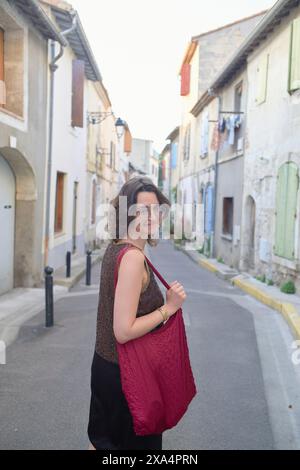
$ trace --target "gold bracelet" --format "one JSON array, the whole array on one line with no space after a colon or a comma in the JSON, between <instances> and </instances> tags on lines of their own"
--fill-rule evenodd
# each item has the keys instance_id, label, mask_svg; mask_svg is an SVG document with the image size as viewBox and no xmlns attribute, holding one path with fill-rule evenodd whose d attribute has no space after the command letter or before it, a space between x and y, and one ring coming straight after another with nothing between
<instances>
[{"instance_id":1,"label":"gold bracelet","mask_svg":"<svg viewBox=\"0 0 300 470\"><path fill-rule=\"evenodd\" d=\"M167 320L169 316L167 310L162 306L161 305L158 309L161 313L163 317L164 322L165 321Z\"/></svg>"}]
</instances>

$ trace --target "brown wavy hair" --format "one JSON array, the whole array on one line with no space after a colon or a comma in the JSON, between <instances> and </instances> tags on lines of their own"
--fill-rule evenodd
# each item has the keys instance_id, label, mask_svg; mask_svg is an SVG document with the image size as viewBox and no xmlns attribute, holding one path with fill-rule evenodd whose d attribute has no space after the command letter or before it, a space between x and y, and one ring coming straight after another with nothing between
<instances>
[{"instance_id":1,"label":"brown wavy hair","mask_svg":"<svg viewBox=\"0 0 300 470\"><path fill-rule=\"evenodd\" d=\"M120 190L118 195L110 201L113 209L111 215L114 219L111 226L115 228L116 239L111 236L110 241L116 242L123 238L128 232L128 228L131 222L135 219L136 215L129 215L127 210L127 217L126 232L125 234L119 233L120 208L119 203L119 196L127 196L127 209L129 209L132 204L137 204L137 197L139 192L151 192L155 193L158 200L159 206L166 204L170 209L171 204L169 200L152 181L149 177L143 176L136 176L125 182ZM151 246L156 246L158 242L149 235L148 236L147 243Z\"/></svg>"}]
</instances>

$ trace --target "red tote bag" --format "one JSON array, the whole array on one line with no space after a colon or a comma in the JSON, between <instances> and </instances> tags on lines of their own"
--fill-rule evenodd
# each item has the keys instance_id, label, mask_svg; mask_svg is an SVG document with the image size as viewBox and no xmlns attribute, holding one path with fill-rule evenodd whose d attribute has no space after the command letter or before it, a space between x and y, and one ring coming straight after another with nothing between
<instances>
[{"instance_id":1,"label":"red tote bag","mask_svg":"<svg viewBox=\"0 0 300 470\"><path fill-rule=\"evenodd\" d=\"M136 435L143 435L158 434L175 426L183 416L197 391L190 363L189 352L181 307L160 328L156 330L122 344L116 341L119 363L122 389L128 404L133 420L134 431ZM118 254L114 277L114 287L116 287L118 274L118 267L121 259L128 247L124 247ZM149 259L145 256L147 262L166 288L171 288L152 264Z\"/></svg>"}]
</instances>

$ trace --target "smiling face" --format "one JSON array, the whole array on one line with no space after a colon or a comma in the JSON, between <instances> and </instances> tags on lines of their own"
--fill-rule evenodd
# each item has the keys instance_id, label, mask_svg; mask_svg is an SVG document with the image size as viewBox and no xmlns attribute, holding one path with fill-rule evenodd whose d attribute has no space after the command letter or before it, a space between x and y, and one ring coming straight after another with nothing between
<instances>
[{"instance_id":1,"label":"smiling face","mask_svg":"<svg viewBox=\"0 0 300 470\"><path fill-rule=\"evenodd\" d=\"M161 214L159 210L159 202L155 192L141 191L137 195L136 220L135 218L136 229L139 233L142 238L148 238L148 236L152 234L154 237L158 235L158 231L159 225L161 221Z\"/></svg>"}]
</instances>

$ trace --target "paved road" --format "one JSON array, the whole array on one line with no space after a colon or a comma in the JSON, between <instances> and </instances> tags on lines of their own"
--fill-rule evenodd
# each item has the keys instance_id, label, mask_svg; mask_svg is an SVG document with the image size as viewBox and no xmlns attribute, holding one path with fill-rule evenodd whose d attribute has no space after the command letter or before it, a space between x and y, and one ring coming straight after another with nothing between
<instances>
[{"instance_id":1,"label":"paved road","mask_svg":"<svg viewBox=\"0 0 300 470\"><path fill-rule=\"evenodd\" d=\"M200 267L184 253L175 249L169 241L161 241L157 247L148 249L148 256L169 283L176 279L183 284L188 295L183 308L192 366L198 391L185 416L176 427L165 432L163 438L163 449L300 449L300 365L296 366L291 360L293 338L280 314L266 307L208 271ZM94 345L100 269L100 265L93 267L91 287L85 287L83 278L66 296L55 303L55 326L49 330L43 326L44 312L33 318L21 328L18 338L7 350L7 364L0 367L0 449L85 449L88 445L86 432L90 393L89 389L90 369Z\"/></svg>"}]
</instances>

